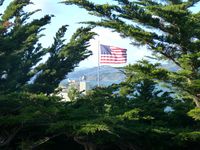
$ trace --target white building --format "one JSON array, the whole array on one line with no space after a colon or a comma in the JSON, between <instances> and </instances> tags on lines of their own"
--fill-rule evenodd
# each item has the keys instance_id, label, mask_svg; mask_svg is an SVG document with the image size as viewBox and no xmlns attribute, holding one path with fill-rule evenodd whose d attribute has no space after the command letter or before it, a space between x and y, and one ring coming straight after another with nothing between
<instances>
[{"instance_id":1,"label":"white building","mask_svg":"<svg viewBox=\"0 0 200 150\"><path fill-rule=\"evenodd\" d=\"M68 92L71 87L75 87L78 91L84 93L82 94L86 94L88 90L90 90L96 86L97 85L93 83L92 85L92 82L86 81L86 80L85 76L81 81L69 80L68 81L68 85L65 86L67 87L59 87L61 88L61 92L59 92L58 96L62 97L63 99L63 100L67 101L71 101L70 100L68 96Z\"/></svg>"}]
</instances>

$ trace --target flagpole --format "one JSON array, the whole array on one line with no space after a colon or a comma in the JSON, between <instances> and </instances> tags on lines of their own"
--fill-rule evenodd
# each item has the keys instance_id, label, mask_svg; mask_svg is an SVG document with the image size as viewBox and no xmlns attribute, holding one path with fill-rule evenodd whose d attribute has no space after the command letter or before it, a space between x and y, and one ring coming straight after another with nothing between
<instances>
[{"instance_id":1,"label":"flagpole","mask_svg":"<svg viewBox=\"0 0 200 150\"><path fill-rule=\"evenodd\" d=\"M97 78L97 85L99 88L100 84L100 41L98 39L98 65Z\"/></svg>"}]
</instances>

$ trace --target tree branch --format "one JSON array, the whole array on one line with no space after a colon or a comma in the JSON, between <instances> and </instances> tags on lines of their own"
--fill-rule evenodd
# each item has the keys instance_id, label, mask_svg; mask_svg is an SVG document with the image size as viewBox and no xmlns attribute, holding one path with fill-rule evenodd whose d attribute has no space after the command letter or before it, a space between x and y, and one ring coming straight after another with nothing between
<instances>
[{"instance_id":1,"label":"tree branch","mask_svg":"<svg viewBox=\"0 0 200 150\"><path fill-rule=\"evenodd\" d=\"M3 147L9 144L14 138L21 128L22 127L17 127L19 128L14 129L14 131L7 139L3 140L0 141L0 147Z\"/></svg>"}]
</instances>

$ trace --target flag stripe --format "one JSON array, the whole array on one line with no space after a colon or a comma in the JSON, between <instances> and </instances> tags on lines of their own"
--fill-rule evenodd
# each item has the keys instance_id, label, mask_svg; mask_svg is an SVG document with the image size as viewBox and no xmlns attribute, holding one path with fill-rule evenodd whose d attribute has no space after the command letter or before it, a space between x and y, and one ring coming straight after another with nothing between
<instances>
[{"instance_id":1,"label":"flag stripe","mask_svg":"<svg viewBox=\"0 0 200 150\"><path fill-rule=\"evenodd\" d=\"M100 55L103 57L105 56L106 57L110 56L115 57L120 57L118 56L122 57L126 57L128 55L124 54L113 54L109 55L105 54Z\"/></svg>"},{"instance_id":2,"label":"flag stripe","mask_svg":"<svg viewBox=\"0 0 200 150\"><path fill-rule=\"evenodd\" d=\"M121 56L124 57L128 55L126 54L110 54L112 55L104 54L100 55L103 56L109 56L116 57L114 56L118 57L116 56Z\"/></svg>"},{"instance_id":3,"label":"flag stripe","mask_svg":"<svg viewBox=\"0 0 200 150\"><path fill-rule=\"evenodd\" d=\"M102 57L99 59L103 60L102 59L106 60L107 59L111 59L120 60L121 59L126 60L126 58L122 57Z\"/></svg>"},{"instance_id":4,"label":"flag stripe","mask_svg":"<svg viewBox=\"0 0 200 150\"><path fill-rule=\"evenodd\" d=\"M110 54L115 55L126 55L126 53L124 52L114 52L116 53L113 52ZM107 54L103 54L101 55L105 55Z\"/></svg>"},{"instance_id":5,"label":"flag stripe","mask_svg":"<svg viewBox=\"0 0 200 150\"><path fill-rule=\"evenodd\" d=\"M127 62L125 61L116 61L118 62L115 61L104 61L101 63L113 63L117 64L118 63L118 64Z\"/></svg>"},{"instance_id":6,"label":"flag stripe","mask_svg":"<svg viewBox=\"0 0 200 150\"><path fill-rule=\"evenodd\" d=\"M111 47L112 51L114 51L119 52L117 51L121 52L125 52L124 51L126 52L126 49L112 49Z\"/></svg>"},{"instance_id":7,"label":"flag stripe","mask_svg":"<svg viewBox=\"0 0 200 150\"><path fill-rule=\"evenodd\" d=\"M117 60L115 59L101 59L101 61L115 61ZM117 61L126 61L126 59L118 59Z\"/></svg>"},{"instance_id":8,"label":"flag stripe","mask_svg":"<svg viewBox=\"0 0 200 150\"><path fill-rule=\"evenodd\" d=\"M100 58L100 63L105 64L117 64L126 63L127 59L127 55L126 53L127 49L117 47L113 46L104 45L100 45L100 51L101 49Z\"/></svg>"}]
</instances>

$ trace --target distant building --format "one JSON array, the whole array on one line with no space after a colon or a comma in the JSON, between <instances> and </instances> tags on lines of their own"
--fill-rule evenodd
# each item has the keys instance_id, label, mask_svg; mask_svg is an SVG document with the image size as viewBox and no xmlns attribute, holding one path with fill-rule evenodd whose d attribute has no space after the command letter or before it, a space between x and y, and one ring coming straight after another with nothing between
<instances>
[{"instance_id":1,"label":"distant building","mask_svg":"<svg viewBox=\"0 0 200 150\"><path fill-rule=\"evenodd\" d=\"M71 80L68 79L68 83L65 88L65 86L59 87L61 88L61 92L57 95L63 98L63 100L67 101L71 101L70 100L68 96L68 92L71 87L75 87L78 91L84 93L82 94L86 94L88 90L90 90L96 86L96 83L92 82L86 81L86 76L82 76L80 80L81 81Z\"/></svg>"},{"instance_id":2,"label":"distant building","mask_svg":"<svg viewBox=\"0 0 200 150\"><path fill-rule=\"evenodd\" d=\"M85 81L81 81L79 84L79 91L82 92L84 93L82 94L86 94L87 91L92 89L89 83L90 82Z\"/></svg>"},{"instance_id":3,"label":"distant building","mask_svg":"<svg viewBox=\"0 0 200 150\"><path fill-rule=\"evenodd\" d=\"M85 75L81 77L81 81L86 81L87 79Z\"/></svg>"}]
</instances>

